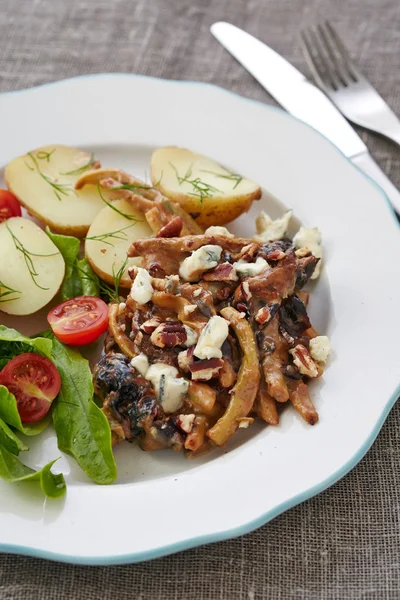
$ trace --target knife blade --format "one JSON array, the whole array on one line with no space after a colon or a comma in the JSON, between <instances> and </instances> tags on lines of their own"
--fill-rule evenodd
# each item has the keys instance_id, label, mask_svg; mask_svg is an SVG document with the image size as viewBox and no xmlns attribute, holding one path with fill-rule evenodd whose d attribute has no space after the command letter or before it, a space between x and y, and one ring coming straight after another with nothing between
<instances>
[{"instance_id":1,"label":"knife blade","mask_svg":"<svg viewBox=\"0 0 400 600\"><path fill-rule=\"evenodd\" d=\"M216 22L211 27L211 32L221 44L276 100L280 104L290 113L314 128L326 137L337 147L356 165L377 182L387 195L395 209L400 213L400 193L373 159L361 138L324 93L309 81L303 74L276 52L259 40L241 29L227 22Z\"/></svg>"}]
</instances>

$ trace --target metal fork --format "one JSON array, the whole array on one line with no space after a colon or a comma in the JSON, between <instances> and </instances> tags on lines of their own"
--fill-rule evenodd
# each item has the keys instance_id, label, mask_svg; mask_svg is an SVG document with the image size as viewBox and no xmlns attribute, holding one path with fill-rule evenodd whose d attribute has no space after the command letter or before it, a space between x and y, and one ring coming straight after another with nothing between
<instances>
[{"instance_id":1,"label":"metal fork","mask_svg":"<svg viewBox=\"0 0 400 600\"><path fill-rule=\"evenodd\" d=\"M313 28L309 28L301 33L302 47L306 59L317 84L326 94L347 119L358 125L379 133L385 136L400 145L400 121L391 109L369 82L358 69L352 60L342 41L328 20Z\"/></svg>"}]
</instances>

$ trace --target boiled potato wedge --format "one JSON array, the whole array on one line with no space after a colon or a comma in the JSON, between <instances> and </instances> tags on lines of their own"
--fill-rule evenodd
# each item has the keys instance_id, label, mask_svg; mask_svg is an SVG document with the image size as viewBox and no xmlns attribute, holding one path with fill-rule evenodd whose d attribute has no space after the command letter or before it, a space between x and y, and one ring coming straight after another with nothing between
<instances>
[{"instance_id":1,"label":"boiled potato wedge","mask_svg":"<svg viewBox=\"0 0 400 600\"><path fill-rule=\"evenodd\" d=\"M129 201L122 199L113 202L112 207L106 205L96 217L88 232L85 243L85 255L92 268L100 278L112 286L114 282L114 274L120 269L127 257L127 252L132 242L140 238L150 237L153 233L143 214L137 211ZM129 258L120 283L121 287L129 288L132 282L128 274L128 268L141 262L141 258Z\"/></svg>"},{"instance_id":2,"label":"boiled potato wedge","mask_svg":"<svg viewBox=\"0 0 400 600\"><path fill-rule=\"evenodd\" d=\"M61 254L57 248L41 228L32 221L21 217L13 217L0 224L0 246L1 250L0 273L0 310L11 315L28 315L34 313L46 305L56 294L64 278L65 264Z\"/></svg>"},{"instance_id":3,"label":"boiled potato wedge","mask_svg":"<svg viewBox=\"0 0 400 600\"><path fill-rule=\"evenodd\" d=\"M85 170L98 165L91 155L78 149L59 145L41 147L11 161L5 169L5 179L8 187L30 214L46 224L55 232L80 237L84 237L96 216L105 205L96 185L87 185L81 190L75 190L75 183ZM104 191L105 198L108 192Z\"/></svg>"},{"instance_id":4,"label":"boiled potato wedge","mask_svg":"<svg viewBox=\"0 0 400 600\"><path fill-rule=\"evenodd\" d=\"M253 201L261 197L261 189L256 183L230 172L211 159L182 148L174 147L164 147L154 150L151 161L151 176L152 184L164 195L174 201L179 202L184 209L195 218L197 224L205 228L212 225L223 225L232 221L244 212L249 210Z\"/></svg>"}]
</instances>

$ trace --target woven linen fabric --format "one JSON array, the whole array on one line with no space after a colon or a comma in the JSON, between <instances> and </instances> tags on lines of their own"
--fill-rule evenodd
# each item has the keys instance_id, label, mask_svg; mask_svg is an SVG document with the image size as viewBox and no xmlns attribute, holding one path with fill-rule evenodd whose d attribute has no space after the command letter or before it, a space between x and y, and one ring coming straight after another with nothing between
<instances>
[{"instance_id":1,"label":"woven linen fabric","mask_svg":"<svg viewBox=\"0 0 400 600\"><path fill-rule=\"evenodd\" d=\"M371 451L352 472L329 490L285 513L257 531L237 539L195 549L146 563L116 567L95 567L73 566L13 555L0 555L0 600L92 600L105 599L170 600L359 599L400 598L400 407L395 405ZM130 72L167 78L197 80L215 83L243 95L268 103L274 102L210 35L209 26L217 20L229 20L265 41L307 74L298 39L299 30L326 18L332 19L359 66L400 116L400 0L0 0L0 92L24 88L81 74L104 72ZM400 188L400 148L376 135L361 132L373 155L396 185ZM367 327L379 326L379 314L376 323L366 323ZM380 251L372 245L365 253ZM360 394L367 383L360 381ZM115 528L123 528L123 517Z\"/></svg>"}]
</instances>

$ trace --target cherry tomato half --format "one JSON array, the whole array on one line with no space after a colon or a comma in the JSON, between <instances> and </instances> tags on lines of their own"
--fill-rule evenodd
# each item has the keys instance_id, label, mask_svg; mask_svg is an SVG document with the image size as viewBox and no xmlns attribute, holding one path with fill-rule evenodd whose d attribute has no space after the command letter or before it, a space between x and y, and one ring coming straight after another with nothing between
<instances>
[{"instance_id":1,"label":"cherry tomato half","mask_svg":"<svg viewBox=\"0 0 400 600\"><path fill-rule=\"evenodd\" d=\"M4 189L0 189L0 223L7 219L11 217L21 216L22 214L21 207L16 197L9 191Z\"/></svg>"},{"instance_id":2,"label":"cherry tomato half","mask_svg":"<svg viewBox=\"0 0 400 600\"><path fill-rule=\"evenodd\" d=\"M52 402L59 393L61 385L61 379L58 371L50 360L35 353L25 353L15 357L7 363L0 373L0 384L5 386L16 398L18 411L22 422L28 423L37 421L43 418L49 410Z\"/></svg>"},{"instance_id":3,"label":"cherry tomato half","mask_svg":"<svg viewBox=\"0 0 400 600\"><path fill-rule=\"evenodd\" d=\"M47 319L56 337L65 344L70 345L83 345L91 343L104 333L107 329L108 323L108 307L106 303L99 298L88 296L81 296L66 301L52 309L48 314Z\"/></svg>"}]
</instances>

